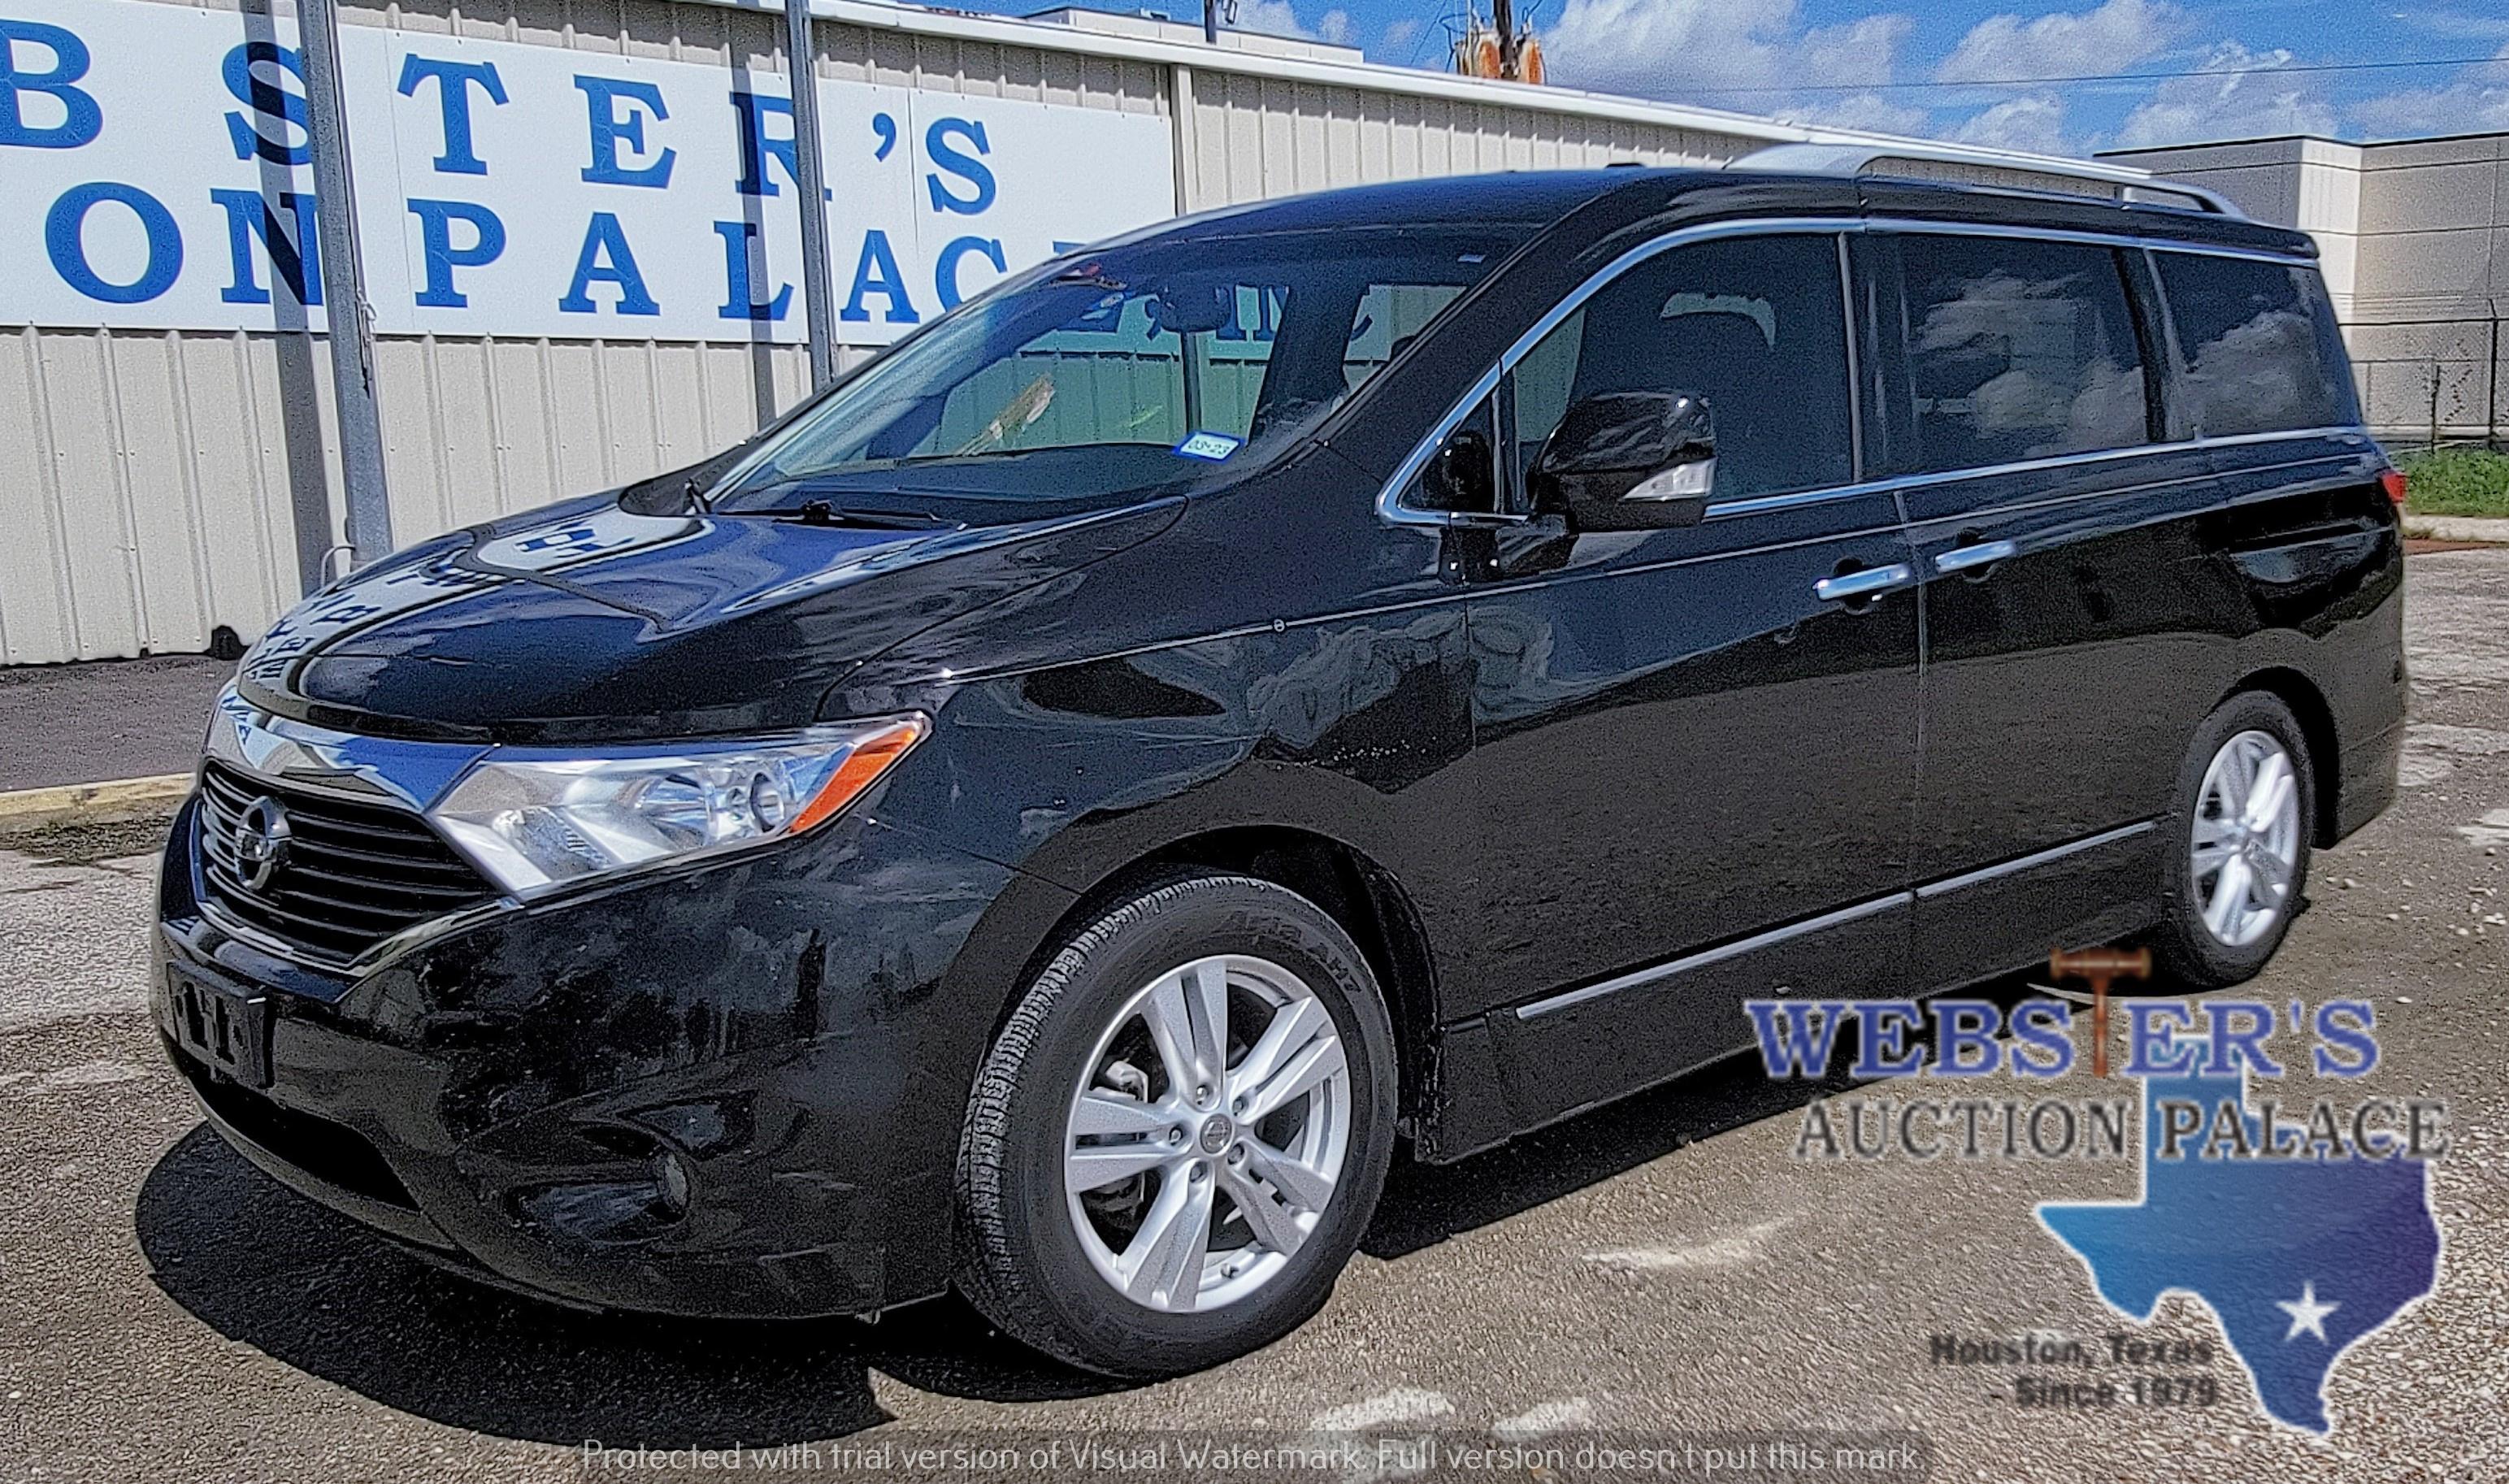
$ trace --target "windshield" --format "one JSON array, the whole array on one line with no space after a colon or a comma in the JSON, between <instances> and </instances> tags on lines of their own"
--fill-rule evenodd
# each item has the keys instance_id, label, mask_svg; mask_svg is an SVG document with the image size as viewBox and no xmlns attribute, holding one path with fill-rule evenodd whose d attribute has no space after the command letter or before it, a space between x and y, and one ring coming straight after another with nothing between
<instances>
[{"instance_id":1,"label":"windshield","mask_svg":"<svg viewBox=\"0 0 2509 1484\"><path fill-rule=\"evenodd\" d=\"M1494 266L1518 240L1498 227L1308 231L1225 238L1158 238L1073 259L1049 276L971 302L861 372L735 467L712 494L718 511L798 509L808 501L925 512L967 501L1013 503L1013 518L1045 505L1080 506L1182 481L1217 465L1243 467L1292 444L1399 353L1435 316Z\"/></svg>"}]
</instances>

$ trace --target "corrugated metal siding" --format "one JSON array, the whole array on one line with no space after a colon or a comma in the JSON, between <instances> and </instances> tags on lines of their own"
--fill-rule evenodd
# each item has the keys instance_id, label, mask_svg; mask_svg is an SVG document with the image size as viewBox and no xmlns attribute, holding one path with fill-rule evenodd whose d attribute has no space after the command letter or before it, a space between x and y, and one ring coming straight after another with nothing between
<instances>
[{"instance_id":1,"label":"corrugated metal siding","mask_svg":"<svg viewBox=\"0 0 2509 1484\"><path fill-rule=\"evenodd\" d=\"M1643 124L1598 120L1519 108L1391 94L1255 76L1192 69L1192 101L1184 184L1187 209L1201 209L1277 196L1394 179L1517 169L1595 167L1623 161L1653 165L1712 165L1751 151L1763 141Z\"/></svg>"},{"instance_id":2,"label":"corrugated metal siding","mask_svg":"<svg viewBox=\"0 0 2509 1484\"><path fill-rule=\"evenodd\" d=\"M22 330L0 355L0 660L18 664L206 649L219 625L252 639L313 582L341 527L325 346L301 335ZM831 78L1172 117L1171 88L1194 96L1178 129L1180 206L1193 208L1336 186L1434 174L1610 164L1712 164L1749 151L1761 141L1709 131L1341 87L862 26L820 24L818 71ZM684 464L741 437L802 393L805 371L800 347L431 337L385 338L376 349L395 537L401 541ZM464 9L436 2L344 11L345 22L782 72L782 20L777 13L658 0L520 0ZM267 1L200 0L218 9L266 10ZM871 352L842 348L845 365Z\"/></svg>"},{"instance_id":3,"label":"corrugated metal siding","mask_svg":"<svg viewBox=\"0 0 2509 1484\"><path fill-rule=\"evenodd\" d=\"M107 332L19 328L0 354L0 656L17 663L205 649L219 622L251 633L299 596L302 566L319 551L298 552L294 501L326 499L330 381L319 350L295 337L180 332Z\"/></svg>"}]
</instances>

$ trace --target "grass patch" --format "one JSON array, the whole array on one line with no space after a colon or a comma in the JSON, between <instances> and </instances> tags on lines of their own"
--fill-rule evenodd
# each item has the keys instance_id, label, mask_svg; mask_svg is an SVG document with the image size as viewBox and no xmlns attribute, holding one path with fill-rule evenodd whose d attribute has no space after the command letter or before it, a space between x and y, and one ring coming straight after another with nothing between
<instances>
[{"instance_id":1,"label":"grass patch","mask_svg":"<svg viewBox=\"0 0 2509 1484\"><path fill-rule=\"evenodd\" d=\"M2509 517L2509 455L2467 449L2444 449L2433 452L2405 454L2397 463L2409 480L2408 509L2416 514L2461 516Z\"/></svg>"}]
</instances>

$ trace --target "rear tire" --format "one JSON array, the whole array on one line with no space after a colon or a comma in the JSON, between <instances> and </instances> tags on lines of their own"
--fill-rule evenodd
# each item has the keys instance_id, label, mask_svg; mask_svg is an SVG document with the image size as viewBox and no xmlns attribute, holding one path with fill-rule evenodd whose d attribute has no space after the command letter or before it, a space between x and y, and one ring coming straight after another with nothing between
<instances>
[{"instance_id":1,"label":"rear tire","mask_svg":"<svg viewBox=\"0 0 2509 1484\"><path fill-rule=\"evenodd\" d=\"M1155 1378L1199 1369L1262 1347L1298 1326L1323 1304L1372 1215L1393 1148L1397 1087L1390 1018L1364 955L1336 921L1310 901L1275 883L1233 874L1176 877L1100 917L1068 942L1028 990L997 1038L972 1092L956 1171L962 1291L1005 1332L1060 1359L1107 1375Z\"/></svg>"},{"instance_id":2,"label":"rear tire","mask_svg":"<svg viewBox=\"0 0 2509 1484\"><path fill-rule=\"evenodd\" d=\"M2285 703L2266 692L2245 692L2229 698L2197 727L2181 772L2163 847L2164 910L2151 938L2157 971L2175 983L2200 990L2240 983L2260 973L2279 946L2303 897L2316 805L2313 763L2304 734Z\"/></svg>"}]
</instances>

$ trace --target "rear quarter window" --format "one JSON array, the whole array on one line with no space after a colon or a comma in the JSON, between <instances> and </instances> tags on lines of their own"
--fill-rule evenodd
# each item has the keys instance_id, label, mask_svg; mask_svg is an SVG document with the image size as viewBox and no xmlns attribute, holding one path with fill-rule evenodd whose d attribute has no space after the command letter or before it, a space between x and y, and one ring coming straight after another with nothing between
<instances>
[{"instance_id":1,"label":"rear quarter window","mask_svg":"<svg viewBox=\"0 0 2509 1484\"><path fill-rule=\"evenodd\" d=\"M2179 385L2187 422L2199 436L2223 437L2350 426L2358 422L2358 406L2333 312L2316 270L2258 259L2158 250L2153 261L2187 369Z\"/></svg>"}]
</instances>

